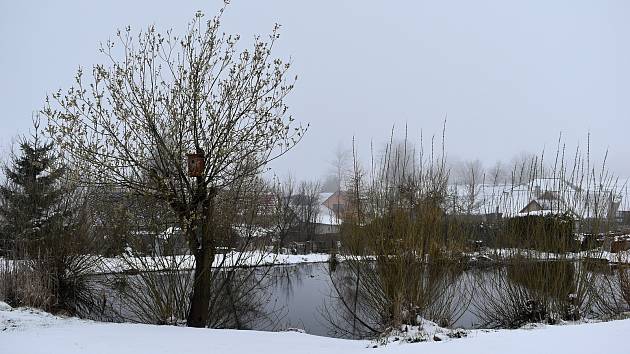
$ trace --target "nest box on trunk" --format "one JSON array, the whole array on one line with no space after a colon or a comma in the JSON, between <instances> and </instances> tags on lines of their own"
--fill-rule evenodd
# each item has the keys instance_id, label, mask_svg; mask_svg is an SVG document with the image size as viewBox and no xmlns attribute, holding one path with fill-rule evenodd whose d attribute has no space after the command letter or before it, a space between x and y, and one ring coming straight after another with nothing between
<instances>
[{"instance_id":1,"label":"nest box on trunk","mask_svg":"<svg viewBox=\"0 0 630 354\"><path fill-rule=\"evenodd\" d=\"M187 157L188 175L191 177L202 177L204 172L205 166L205 157L203 153L191 153L186 155Z\"/></svg>"}]
</instances>

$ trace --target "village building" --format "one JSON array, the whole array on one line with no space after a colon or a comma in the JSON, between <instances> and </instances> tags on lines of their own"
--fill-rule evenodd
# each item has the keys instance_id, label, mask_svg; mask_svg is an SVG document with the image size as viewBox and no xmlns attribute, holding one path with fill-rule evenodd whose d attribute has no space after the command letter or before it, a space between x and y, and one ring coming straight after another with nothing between
<instances>
[{"instance_id":1,"label":"village building","mask_svg":"<svg viewBox=\"0 0 630 354\"><path fill-rule=\"evenodd\" d=\"M597 219L622 221L625 217L630 216L627 212L628 196L613 184L593 186L581 186L559 178L538 178L527 183L516 185L478 185L474 187L456 185L450 186L451 200L451 205L447 205L447 213L457 215L475 215L482 219L488 216L509 217L532 215L570 215L578 220L585 221Z\"/></svg>"}]
</instances>

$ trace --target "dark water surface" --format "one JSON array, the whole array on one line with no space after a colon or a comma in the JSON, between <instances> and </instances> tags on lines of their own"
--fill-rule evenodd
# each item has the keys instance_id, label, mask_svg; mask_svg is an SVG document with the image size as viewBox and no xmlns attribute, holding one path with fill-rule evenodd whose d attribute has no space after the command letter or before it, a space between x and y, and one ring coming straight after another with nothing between
<instances>
[{"instance_id":1,"label":"dark water surface","mask_svg":"<svg viewBox=\"0 0 630 354\"><path fill-rule=\"evenodd\" d=\"M346 284L346 289L352 289L352 273L347 271L342 262L334 272L330 273L328 263L304 264L276 266L258 270L253 274L258 274L264 280L255 299L251 300L252 306L238 311L243 312L244 321L237 324L243 328L258 330L285 330L291 328L299 328L310 334L325 336L352 337L354 324L343 315L348 312L333 285ZM506 283L500 286L516 286L525 290L525 296L540 296L544 298L574 296L573 293L579 293L583 282L579 279L575 270L579 265L571 263L543 263L537 265L515 268L508 271L504 269L468 269L458 271L448 286L453 288L446 293L452 299L447 302L437 302L438 312L446 314L448 327L469 329L488 324L488 317L479 316L482 308L493 301L505 302L501 296L495 296L499 288L494 285L497 281ZM126 309L115 287L109 285L101 290L101 296L107 299L111 312L109 320L145 322ZM589 276L608 287L607 270L596 272L588 271ZM189 279L190 272L181 272L176 279ZM575 305L590 309L593 305L589 303ZM219 305L218 310L227 310L224 305ZM128 275L129 280L138 275ZM501 325L500 318L495 325ZM538 275L546 278L538 280ZM504 309L497 309L499 314ZM227 327L235 325L227 323ZM185 315L181 314L179 321ZM478 290L485 287L485 291Z\"/></svg>"}]
</instances>

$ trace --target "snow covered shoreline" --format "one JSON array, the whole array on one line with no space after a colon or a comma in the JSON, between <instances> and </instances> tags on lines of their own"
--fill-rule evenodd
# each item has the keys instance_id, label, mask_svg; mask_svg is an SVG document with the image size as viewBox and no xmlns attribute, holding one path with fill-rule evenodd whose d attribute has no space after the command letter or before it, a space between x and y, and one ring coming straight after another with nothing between
<instances>
[{"instance_id":1,"label":"snow covered shoreline","mask_svg":"<svg viewBox=\"0 0 630 354\"><path fill-rule=\"evenodd\" d=\"M166 353L255 353L259 354L310 353L341 353L348 354L377 352L398 353L408 353L425 352L434 354L447 353L513 353L517 354L552 353L588 354L602 352L609 354L628 353L630 346L625 340L630 330L630 319L617 321L555 326L535 325L526 329L487 331L482 330L468 331L465 338L444 340L439 342L409 343L395 342L373 349L375 343L367 340L350 340L321 337L295 332L269 332L203 329L135 324L102 323L71 318L62 318L29 308L12 309L0 301L0 353L15 354L61 353L65 354L82 353L153 354Z\"/></svg>"},{"instance_id":2,"label":"snow covered shoreline","mask_svg":"<svg viewBox=\"0 0 630 354\"><path fill-rule=\"evenodd\" d=\"M92 274L110 274L121 273L140 270L145 271L159 271L176 269L179 270L193 270L195 265L194 257L190 255L178 255L176 256L144 257L134 257L98 258L90 272ZM235 265L238 267L257 267L329 262L329 254L318 253L299 255L295 255L255 252L229 252L231 253L217 255L213 263L213 267L231 267ZM15 262L21 262L19 261L8 260L0 258L0 271L7 270L11 270Z\"/></svg>"},{"instance_id":3,"label":"snow covered shoreline","mask_svg":"<svg viewBox=\"0 0 630 354\"><path fill-rule=\"evenodd\" d=\"M531 259L544 260L582 260L586 259L603 261L612 264L630 264L630 251L622 251L617 253L613 253L596 249L595 250L576 252L569 252L562 254L527 249L506 248L502 249L490 249L484 252L478 252L471 254L472 257L489 256L498 260L506 260L511 258L520 257Z\"/></svg>"},{"instance_id":4,"label":"snow covered shoreline","mask_svg":"<svg viewBox=\"0 0 630 354\"><path fill-rule=\"evenodd\" d=\"M329 258L329 254L321 254L291 255L270 253L254 252L232 252L225 254L217 254L213 263L213 268L224 267L258 267L269 266L327 262ZM119 258L103 258L95 273L103 274L108 273L119 273L131 270L158 271L171 269L184 270L190 270L194 269L195 260L193 256L189 255L179 255L177 256L147 257L129 257L125 259Z\"/></svg>"},{"instance_id":5,"label":"snow covered shoreline","mask_svg":"<svg viewBox=\"0 0 630 354\"><path fill-rule=\"evenodd\" d=\"M159 271L176 269L181 270L194 270L194 257L190 255L178 255L176 256L142 257L132 257L98 258L91 272L93 274L109 274L122 273L130 271ZM630 251L625 251L614 253L598 250L586 251L575 253L560 254L523 249L489 249L485 251L465 254L472 260L486 259L492 261L502 261L517 257L524 257L529 259L546 260L574 260L587 259L603 261L612 264L630 264ZM316 253L299 255L256 252L232 252L217 255L213 263L213 268L237 266L241 268L292 265L311 263L321 263L329 261L330 255L323 253ZM0 258L0 272L12 269L15 261ZM338 256L338 261L344 261L344 256Z\"/></svg>"}]
</instances>

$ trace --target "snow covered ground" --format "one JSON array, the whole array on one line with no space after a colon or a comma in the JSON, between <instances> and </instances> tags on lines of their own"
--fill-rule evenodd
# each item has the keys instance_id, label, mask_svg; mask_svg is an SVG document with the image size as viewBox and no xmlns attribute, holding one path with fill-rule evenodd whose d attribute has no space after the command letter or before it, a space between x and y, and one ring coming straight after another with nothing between
<instances>
[{"instance_id":1,"label":"snow covered ground","mask_svg":"<svg viewBox=\"0 0 630 354\"><path fill-rule=\"evenodd\" d=\"M189 255L180 255L178 256L144 257L108 258L98 258L92 272L96 274L111 273L118 273L130 270L160 270L169 269L190 270L194 269L194 258ZM490 260L499 260L519 256L544 260L553 260L560 259L564 260L593 259L598 259L612 263L630 264L630 251L625 251L614 253L599 250L585 251L577 253L570 253L560 254L522 249L489 249L484 251L465 254L474 260L484 257ZM213 263L214 267L224 266L229 267L237 263L239 267L260 266L285 265L328 262L330 255L322 253L316 253L300 255L281 254L253 251L255 252L233 252L217 255ZM14 261L0 258L0 271L12 269ZM340 255L337 260L343 261L344 257Z\"/></svg>"},{"instance_id":2,"label":"snow covered ground","mask_svg":"<svg viewBox=\"0 0 630 354\"><path fill-rule=\"evenodd\" d=\"M504 249L490 249L484 252L477 252L471 255L474 257L485 255L495 259L506 259L519 256L521 257L545 260L568 260L591 259L605 261L612 263L619 263L630 264L630 251L622 251L617 253L613 253L596 249L594 250L578 252L576 253L570 252L562 254L525 249L506 248Z\"/></svg>"},{"instance_id":3,"label":"snow covered ground","mask_svg":"<svg viewBox=\"0 0 630 354\"><path fill-rule=\"evenodd\" d=\"M190 255L179 255L177 256L143 257L107 258L95 258L95 264L91 272L95 274L112 273L118 273L130 270L144 270L155 271L168 269L189 270L194 269L194 257ZM309 263L317 263L326 262L330 259L328 254L316 253L301 255L280 254L260 252L231 252L229 253L216 255L213 265L215 267L223 266L228 268L236 263L239 267L258 266L285 265ZM0 271L9 270L12 268L15 261L0 258Z\"/></svg>"},{"instance_id":4,"label":"snow covered ground","mask_svg":"<svg viewBox=\"0 0 630 354\"><path fill-rule=\"evenodd\" d=\"M468 332L465 338L419 343L409 343L395 342L373 349L375 342L326 338L295 332L269 332L201 329L133 324L102 323L69 318L61 318L36 310L23 308L13 309L0 301L0 354L45 354L102 353L133 354L148 353L152 354L243 353L269 354L300 353L341 353L348 354L371 353L429 353L433 354L460 353L472 354L481 353L515 353L519 354L556 353L584 354L589 353L630 354L630 343L627 339L630 329L630 320L557 326L531 326L527 329L490 331L477 330Z\"/></svg>"},{"instance_id":5,"label":"snow covered ground","mask_svg":"<svg viewBox=\"0 0 630 354\"><path fill-rule=\"evenodd\" d=\"M257 252L232 252L225 254L220 254L216 255L213 263L213 267L230 267L236 265L241 267L256 266L287 265L293 264L327 262L329 258L329 254L317 254L294 255L281 254ZM145 257L128 257L124 260L120 258L104 258L96 273L115 273L124 271L131 268L142 270L162 270L166 268L175 268L180 270L193 269L195 264L194 257L189 255L181 255L179 256Z\"/></svg>"}]
</instances>

